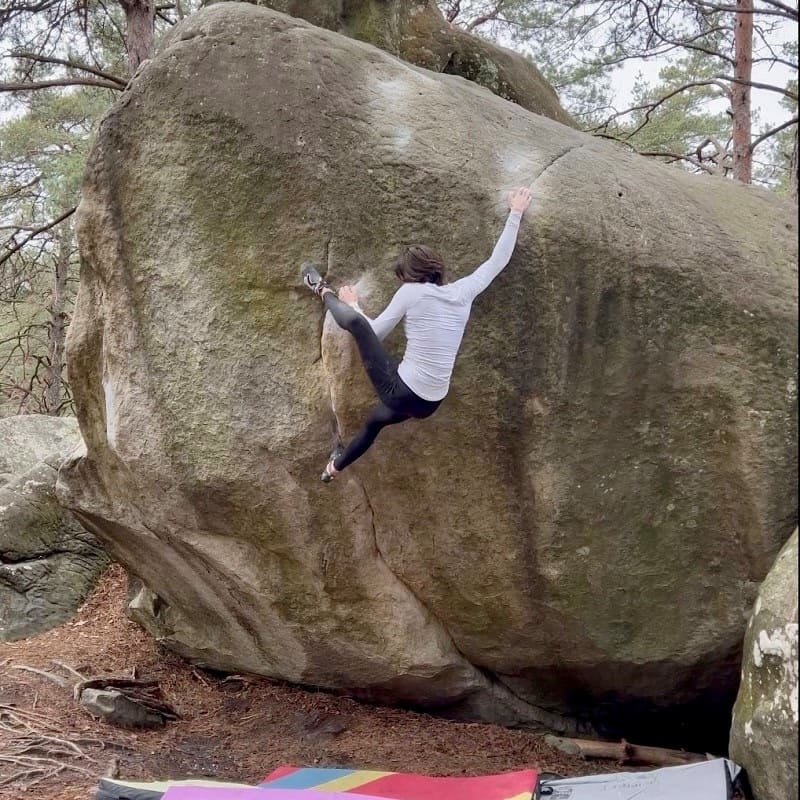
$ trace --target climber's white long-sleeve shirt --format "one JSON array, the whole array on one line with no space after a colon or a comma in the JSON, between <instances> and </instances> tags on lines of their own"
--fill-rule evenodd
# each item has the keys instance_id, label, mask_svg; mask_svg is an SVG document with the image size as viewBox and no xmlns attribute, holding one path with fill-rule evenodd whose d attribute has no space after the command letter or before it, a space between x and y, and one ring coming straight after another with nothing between
<instances>
[{"instance_id":1,"label":"climber's white long-sleeve shirt","mask_svg":"<svg viewBox=\"0 0 800 800\"><path fill-rule=\"evenodd\" d=\"M412 391L425 400L434 401L443 399L447 394L455 361L474 300L508 264L516 243L522 212L512 211L489 259L469 275L452 283L440 286L430 283L404 283L386 308L376 319L372 320L356 305L356 309L369 320L375 333L381 340L393 330L401 319L405 318L406 350L398 371L400 378Z\"/></svg>"}]
</instances>

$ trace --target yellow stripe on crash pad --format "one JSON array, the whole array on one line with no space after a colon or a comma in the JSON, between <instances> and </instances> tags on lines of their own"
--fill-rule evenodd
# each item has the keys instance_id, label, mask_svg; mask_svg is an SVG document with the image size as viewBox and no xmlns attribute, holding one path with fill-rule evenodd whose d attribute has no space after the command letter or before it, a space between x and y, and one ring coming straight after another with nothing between
<instances>
[{"instance_id":1,"label":"yellow stripe on crash pad","mask_svg":"<svg viewBox=\"0 0 800 800\"><path fill-rule=\"evenodd\" d=\"M526 791L508 798L505 800L532 800L532 792Z\"/></svg>"},{"instance_id":2,"label":"yellow stripe on crash pad","mask_svg":"<svg viewBox=\"0 0 800 800\"><path fill-rule=\"evenodd\" d=\"M328 781L311 788L315 791L323 791L340 792L359 787L370 782L394 773L390 772L362 770L354 772L348 775Z\"/></svg>"}]
</instances>

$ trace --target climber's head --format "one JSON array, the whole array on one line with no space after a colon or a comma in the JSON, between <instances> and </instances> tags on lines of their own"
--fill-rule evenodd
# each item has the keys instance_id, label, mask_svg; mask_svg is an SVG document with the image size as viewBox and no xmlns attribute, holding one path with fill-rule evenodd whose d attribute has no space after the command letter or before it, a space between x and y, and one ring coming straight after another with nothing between
<instances>
[{"instance_id":1,"label":"climber's head","mask_svg":"<svg viewBox=\"0 0 800 800\"><path fill-rule=\"evenodd\" d=\"M442 258L430 248L424 245L413 245L405 247L393 264L394 272L399 279L404 282L433 283L441 286L445 281L445 268Z\"/></svg>"}]
</instances>

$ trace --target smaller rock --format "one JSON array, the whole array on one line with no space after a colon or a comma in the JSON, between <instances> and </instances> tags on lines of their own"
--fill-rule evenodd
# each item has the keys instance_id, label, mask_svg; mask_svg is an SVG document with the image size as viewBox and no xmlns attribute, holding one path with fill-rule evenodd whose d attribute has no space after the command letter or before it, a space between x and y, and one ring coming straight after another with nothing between
<instances>
[{"instance_id":1,"label":"smaller rock","mask_svg":"<svg viewBox=\"0 0 800 800\"><path fill-rule=\"evenodd\" d=\"M93 716L100 717L112 724L128 728L154 728L163 727L166 721L165 717L159 712L146 708L120 691L116 690L102 690L86 688L80 695L79 703Z\"/></svg>"},{"instance_id":2,"label":"smaller rock","mask_svg":"<svg viewBox=\"0 0 800 800\"><path fill-rule=\"evenodd\" d=\"M161 601L157 594L153 592L137 579L131 578L128 584L128 602L126 614L130 619L146 629L158 613Z\"/></svg>"},{"instance_id":3,"label":"smaller rock","mask_svg":"<svg viewBox=\"0 0 800 800\"><path fill-rule=\"evenodd\" d=\"M76 700L91 713L121 727L142 728L161 727L168 720L178 719L179 714L164 698L157 681L106 676L90 678L77 683L73 688L73 694Z\"/></svg>"},{"instance_id":4,"label":"smaller rock","mask_svg":"<svg viewBox=\"0 0 800 800\"><path fill-rule=\"evenodd\" d=\"M333 739L348 728L349 719L342 715L330 713L318 710L313 710L309 712L302 712L299 721L306 739L318 745L322 743Z\"/></svg>"},{"instance_id":5,"label":"smaller rock","mask_svg":"<svg viewBox=\"0 0 800 800\"><path fill-rule=\"evenodd\" d=\"M14 475L27 471L39 463L55 456L60 460L65 458L82 443L77 420L72 417L56 417L44 415L31 414L7 417L0 419L0 475L0 481L10 482Z\"/></svg>"},{"instance_id":6,"label":"smaller rock","mask_svg":"<svg viewBox=\"0 0 800 800\"><path fill-rule=\"evenodd\" d=\"M796 529L762 584L745 637L741 683L733 714L730 741L730 754L747 772L755 800L785 800L798 796L798 747L797 738L798 714L798 533Z\"/></svg>"},{"instance_id":7,"label":"smaller rock","mask_svg":"<svg viewBox=\"0 0 800 800\"><path fill-rule=\"evenodd\" d=\"M110 562L101 544L58 501L55 490L58 470L66 457L82 444L76 421L30 415L0 420L0 444L3 454L0 458L0 641L13 641L45 631L69 619Z\"/></svg>"}]
</instances>

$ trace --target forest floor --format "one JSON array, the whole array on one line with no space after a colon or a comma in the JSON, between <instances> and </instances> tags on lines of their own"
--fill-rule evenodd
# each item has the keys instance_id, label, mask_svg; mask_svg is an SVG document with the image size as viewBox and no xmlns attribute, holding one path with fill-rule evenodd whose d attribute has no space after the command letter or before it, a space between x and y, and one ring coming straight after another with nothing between
<instances>
[{"instance_id":1,"label":"forest floor","mask_svg":"<svg viewBox=\"0 0 800 800\"><path fill-rule=\"evenodd\" d=\"M253 785L279 765L332 766L443 775L474 775L529 768L566 775L619 771L619 765L609 762L588 762L563 754L546 744L542 735L485 724L456 722L405 710L367 705L339 696L306 690L263 679L221 675L200 670L158 646L150 636L124 615L127 576L119 565L110 567L92 594L70 621L41 635L13 643L0 643L0 798L48 800L90 800L100 778L109 773L122 779L145 780L210 777ZM88 676L113 675L157 680L179 718L160 729L136 732L115 727L89 716L73 699L70 691L20 665L65 674L53 663L61 662ZM25 735L26 740L45 736L44 749L13 756Z\"/></svg>"}]
</instances>

